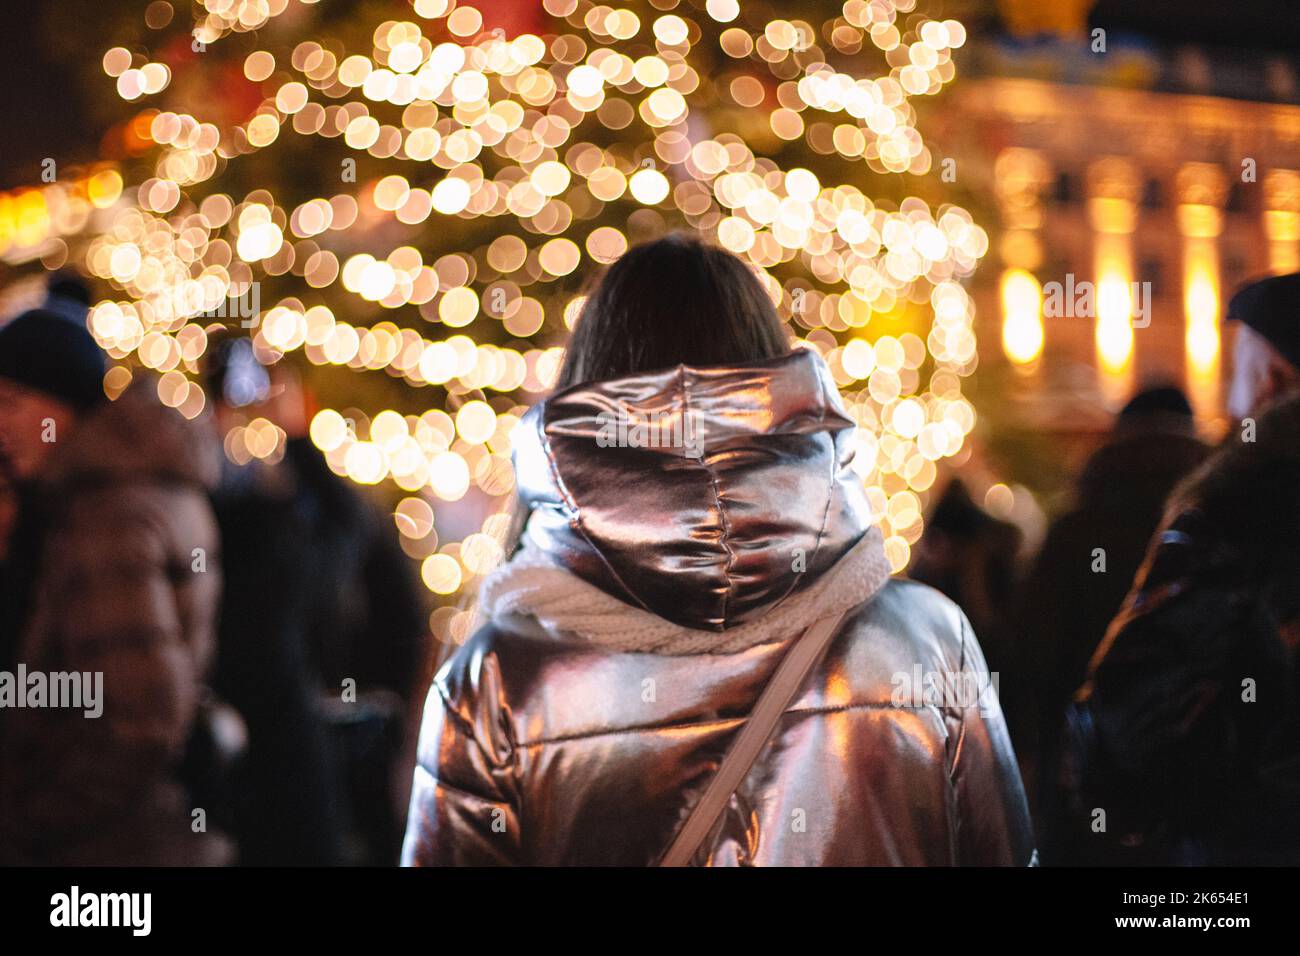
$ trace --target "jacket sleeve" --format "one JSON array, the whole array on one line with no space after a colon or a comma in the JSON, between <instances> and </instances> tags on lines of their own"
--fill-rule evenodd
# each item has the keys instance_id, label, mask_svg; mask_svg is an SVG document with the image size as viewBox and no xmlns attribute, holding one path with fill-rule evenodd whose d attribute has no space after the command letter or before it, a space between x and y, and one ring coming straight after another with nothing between
<instances>
[{"instance_id":1,"label":"jacket sleeve","mask_svg":"<svg viewBox=\"0 0 1300 956\"><path fill-rule=\"evenodd\" d=\"M114 818L135 809L143 791L167 775L182 751L196 710L219 584L215 553L208 554L208 569L196 572L190 565L191 545L215 551L215 533L205 500L195 492L164 500L146 488L116 489L76 495L65 518L51 530L44 549L32 626L35 642L24 642L27 667L103 675L98 717L85 716L83 710L29 709L15 711L6 751L11 790L8 826L24 844L72 845L77 834L90 834ZM178 600L178 585L184 575L211 576L193 582L186 608ZM178 541L180 525L195 530L195 541Z\"/></svg>"},{"instance_id":2,"label":"jacket sleeve","mask_svg":"<svg viewBox=\"0 0 1300 956\"><path fill-rule=\"evenodd\" d=\"M427 697L419 743L402 858L403 866L490 865L513 865L521 863L521 825L513 767L513 754L499 707L500 696L494 658L479 656L468 644L456 653L435 679Z\"/></svg>"},{"instance_id":3,"label":"jacket sleeve","mask_svg":"<svg viewBox=\"0 0 1300 956\"><path fill-rule=\"evenodd\" d=\"M957 862L962 865L1026 866L1036 864L1032 829L1022 780L1003 715L980 648L963 614L960 678L956 685L964 695L956 715L957 727L951 760L950 781L956 796ZM980 688L977 695L970 694L970 688Z\"/></svg>"}]
</instances>

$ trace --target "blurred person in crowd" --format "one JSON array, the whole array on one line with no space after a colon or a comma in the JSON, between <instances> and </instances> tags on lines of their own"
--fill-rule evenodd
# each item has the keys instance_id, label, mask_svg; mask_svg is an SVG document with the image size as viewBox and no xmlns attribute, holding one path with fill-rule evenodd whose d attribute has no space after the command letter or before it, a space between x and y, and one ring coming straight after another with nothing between
<instances>
[{"instance_id":1,"label":"blurred person in crowd","mask_svg":"<svg viewBox=\"0 0 1300 956\"><path fill-rule=\"evenodd\" d=\"M104 358L85 326L85 295L69 295L63 282L45 308L27 312L0 328L0 463L14 508L0 580L5 671L20 668L53 686L54 674L81 674L83 691L99 685L101 699L91 711L60 706L18 706L10 699L0 714L0 860L12 864L213 864L227 861L226 842L192 818L193 803L177 772L202 704L203 678L210 662L220 576L216 530L205 492L216 478L216 452L203 433L158 401L150 384L141 382L110 403L103 392Z\"/></svg>"},{"instance_id":2,"label":"blurred person in crowd","mask_svg":"<svg viewBox=\"0 0 1300 956\"><path fill-rule=\"evenodd\" d=\"M211 344L207 379L220 437L261 417L283 430L284 444L271 459L224 460L222 480L213 498L223 541L225 588L214 687L241 713L248 727L249 745L233 810L242 863L252 865L391 864L399 850L405 785L397 769L413 689L423 675L426 626L410 564L380 514L330 470L308 437L309 400L297 375L286 364L262 365L247 338L215 335Z\"/></svg>"},{"instance_id":3,"label":"blurred person in crowd","mask_svg":"<svg viewBox=\"0 0 1300 956\"><path fill-rule=\"evenodd\" d=\"M486 579L479 599L484 624L441 668L428 695L403 857L409 865L484 864L655 865L663 860L787 651L815 623L832 641L778 718L773 738L741 780L691 859L707 865L1029 864L1033 847L1023 789L978 643L960 608L923 584L894 579L852 462L853 423L819 354L792 345L769 297L747 265L720 249L675 235L632 249L610 268L583 307L552 396L526 414L513 439L522 535L512 558ZM927 696L922 675L970 680L978 695Z\"/></svg>"},{"instance_id":4,"label":"blurred person in crowd","mask_svg":"<svg viewBox=\"0 0 1300 956\"><path fill-rule=\"evenodd\" d=\"M1300 282L1298 274L1264 279L1242 288L1230 302L1227 318L1238 322L1228 411L1236 419L1222 447L1176 489L1131 590L1090 666L1089 676L1070 711L1061 777L1070 813L1062 844L1069 861L1197 864L1300 863L1300 727L1296 726L1296 651L1300 630Z\"/></svg>"},{"instance_id":5,"label":"blurred person in crowd","mask_svg":"<svg viewBox=\"0 0 1300 956\"><path fill-rule=\"evenodd\" d=\"M1027 690L1035 710L1016 742L1021 751L1031 747L1037 755L1040 790L1036 819L1048 837L1059 809L1056 787L1061 724L1068 701L1086 677L1088 663L1128 593L1173 487L1207 457L1211 449L1197 437L1192 410L1185 395L1173 386L1155 386L1139 393L1122 409L1107 440L1088 458L1077 481L1072 507L1053 522L1024 584L1018 623ZM1053 862L1052 846L1042 841L1044 863Z\"/></svg>"},{"instance_id":6,"label":"blurred person in crowd","mask_svg":"<svg viewBox=\"0 0 1300 956\"><path fill-rule=\"evenodd\" d=\"M962 479L951 479L932 509L908 570L909 577L935 588L955 602L967 616L980 640L990 672L997 675L997 684L1013 739L1018 739L1019 719L1016 679L1020 669L1013 638L1011 622L1016 582L1016 563L1023 536L1017 525L997 518L975 503Z\"/></svg>"}]
</instances>

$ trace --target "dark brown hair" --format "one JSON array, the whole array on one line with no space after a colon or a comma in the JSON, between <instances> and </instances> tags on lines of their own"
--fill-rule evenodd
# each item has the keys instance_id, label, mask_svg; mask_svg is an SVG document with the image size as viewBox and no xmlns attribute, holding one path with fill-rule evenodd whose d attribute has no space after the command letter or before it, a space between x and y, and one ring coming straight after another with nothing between
<instances>
[{"instance_id":1,"label":"dark brown hair","mask_svg":"<svg viewBox=\"0 0 1300 956\"><path fill-rule=\"evenodd\" d=\"M557 391L578 384L668 368L681 364L704 366L760 361L789 353L792 339L752 269L730 253L685 234L673 234L630 249L606 271L586 301L570 340L556 384Z\"/></svg>"}]
</instances>

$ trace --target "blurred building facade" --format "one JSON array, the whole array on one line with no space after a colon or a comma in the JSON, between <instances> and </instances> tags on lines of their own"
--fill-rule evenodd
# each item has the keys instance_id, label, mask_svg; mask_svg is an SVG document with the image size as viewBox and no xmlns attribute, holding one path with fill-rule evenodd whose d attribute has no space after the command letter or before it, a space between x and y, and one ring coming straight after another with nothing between
<instances>
[{"instance_id":1,"label":"blurred building facade","mask_svg":"<svg viewBox=\"0 0 1300 956\"><path fill-rule=\"evenodd\" d=\"M973 26L963 77L946 101L939 150L957 158L948 171L984 204L983 221L993 236L993 253L976 278L982 388L976 403L988 423L1088 442L1137 388L1153 382L1174 382L1186 388L1204 433L1216 437L1226 425L1222 408L1231 342L1221 329L1221 314L1234 288L1249 277L1300 270L1300 91L1295 50L1300 49L1300 7L1275 4L1212 5L1218 19L1188 20L1186 4L1157 1L1137 5L1079 0L989 0L969 4L957 14Z\"/></svg>"}]
</instances>

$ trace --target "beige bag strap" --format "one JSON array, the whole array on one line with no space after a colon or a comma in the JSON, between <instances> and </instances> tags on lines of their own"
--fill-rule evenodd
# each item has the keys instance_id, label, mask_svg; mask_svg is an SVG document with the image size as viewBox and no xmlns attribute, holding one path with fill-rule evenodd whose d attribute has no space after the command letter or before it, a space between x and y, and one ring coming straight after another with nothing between
<instances>
[{"instance_id":1,"label":"beige bag strap","mask_svg":"<svg viewBox=\"0 0 1300 956\"><path fill-rule=\"evenodd\" d=\"M750 715L728 748L720 765L701 798L692 810L659 865L663 867L687 866L716 823L719 816L769 740L780 719L825 651L848 611L816 621L794 641L761 694Z\"/></svg>"}]
</instances>

